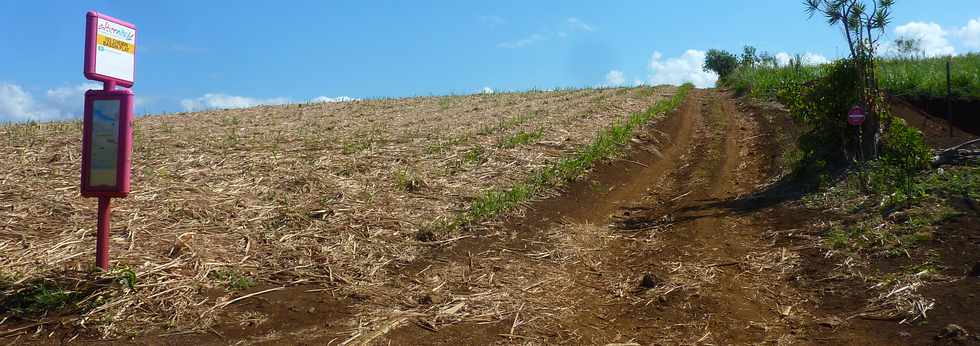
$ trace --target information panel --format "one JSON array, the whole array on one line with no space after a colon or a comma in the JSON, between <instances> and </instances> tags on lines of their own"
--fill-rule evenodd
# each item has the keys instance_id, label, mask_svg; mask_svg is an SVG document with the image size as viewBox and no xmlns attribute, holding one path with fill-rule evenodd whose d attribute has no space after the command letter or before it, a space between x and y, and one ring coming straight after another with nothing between
<instances>
[{"instance_id":1,"label":"information panel","mask_svg":"<svg viewBox=\"0 0 980 346\"><path fill-rule=\"evenodd\" d=\"M113 82L125 87L132 87L135 77L136 31L135 26L127 22L96 12L87 13L85 57L84 73L86 78L106 82Z\"/></svg>"},{"instance_id":2,"label":"information panel","mask_svg":"<svg viewBox=\"0 0 980 346\"><path fill-rule=\"evenodd\" d=\"M133 93L127 89L109 91L101 90L90 90L86 92L83 124L81 182L81 192L83 197L126 197L130 190L130 180L132 140L132 119Z\"/></svg>"},{"instance_id":3,"label":"information panel","mask_svg":"<svg viewBox=\"0 0 980 346\"><path fill-rule=\"evenodd\" d=\"M116 179L118 170L119 148L119 123L121 104L121 100L94 100L92 108L92 135L90 145L91 160L89 185L95 187L100 186L113 187L117 185Z\"/></svg>"},{"instance_id":4,"label":"information panel","mask_svg":"<svg viewBox=\"0 0 980 346\"><path fill-rule=\"evenodd\" d=\"M95 59L95 72L102 75L128 81L134 81L135 59L135 46L136 30L121 25L103 18L97 18L97 33Z\"/></svg>"}]
</instances>

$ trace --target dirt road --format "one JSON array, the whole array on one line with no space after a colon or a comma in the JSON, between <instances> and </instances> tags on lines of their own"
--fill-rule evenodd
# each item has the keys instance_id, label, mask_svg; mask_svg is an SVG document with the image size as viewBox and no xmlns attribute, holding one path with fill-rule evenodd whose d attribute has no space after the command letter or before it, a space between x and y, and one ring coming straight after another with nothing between
<instances>
[{"instance_id":1,"label":"dirt road","mask_svg":"<svg viewBox=\"0 0 980 346\"><path fill-rule=\"evenodd\" d=\"M535 204L526 215L508 221L494 234L461 242L408 269L392 286L393 292L412 292L415 306L397 312L388 310L389 319L352 341L400 344L484 344L533 342L597 344L702 343L750 343L807 340L802 324L813 319L806 310L808 299L794 289L787 278L799 257L790 249L776 247L766 236L776 227L763 200L754 195L774 174L775 146L763 128L772 128L763 115L743 114L728 96L716 91L694 90L680 110L635 143L630 157L598 169L588 180L574 184L565 195Z\"/></svg>"}]
</instances>

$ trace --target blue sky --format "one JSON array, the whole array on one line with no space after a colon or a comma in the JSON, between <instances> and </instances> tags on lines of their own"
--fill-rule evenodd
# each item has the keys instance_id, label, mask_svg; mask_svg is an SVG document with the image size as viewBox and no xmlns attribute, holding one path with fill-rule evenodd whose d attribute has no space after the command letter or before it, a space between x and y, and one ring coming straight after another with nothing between
<instances>
[{"instance_id":1,"label":"blue sky","mask_svg":"<svg viewBox=\"0 0 980 346\"><path fill-rule=\"evenodd\" d=\"M839 34L821 19L808 20L799 1L496 1L487 3L466 1L54 1L4 1L0 6L0 20L5 27L0 43L6 47L0 57L0 121L44 120L78 116L83 90L93 87L81 74L85 11L96 10L134 23L138 27L136 84L137 114L320 100L474 93L485 89L500 91L539 88L695 82L702 86L712 85L714 76L700 71L700 54L711 47L738 51L746 43L774 53L810 53L815 62L841 55L846 49ZM980 4L973 0L924 1L898 0L890 33L920 37L931 54L963 53L980 49Z\"/></svg>"}]
</instances>

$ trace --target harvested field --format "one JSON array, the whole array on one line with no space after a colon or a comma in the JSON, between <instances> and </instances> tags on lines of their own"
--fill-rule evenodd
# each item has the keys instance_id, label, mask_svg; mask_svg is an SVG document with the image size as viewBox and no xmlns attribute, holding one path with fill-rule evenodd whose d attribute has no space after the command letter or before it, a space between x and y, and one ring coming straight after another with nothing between
<instances>
[{"instance_id":1,"label":"harvested field","mask_svg":"<svg viewBox=\"0 0 980 346\"><path fill-rule=\"evenodd\" d=\"M114 200L111 257L114 268L108 273L93 273L96 202L79 196L78 185L81 122L4 125L0 127L0 220L0 288L5 291L3 318L0 328L15 336L23 332L43 333L45 325L60 325L56 332L66 338L175 334L207 330L217 322L235 318L244 323L260 323L275 313L225 314L245 301L242 297L283 294L295 289L329 291L332 298L317 307L341 305L383 285L393 267L414 261L420 254L481 232L481 224L495 222L499 208L459 221L489 191L515 185L591 143L599 132L672 97L679 89L671 87L621 89L594 89L269 106L139 118L134 125L133 190L129 198ZM326 313L323 318L342 319L342 313Z\"/></svg>"},{"instance_id":2,"label":"harvested field","mask_svg":"<svg viewBox=\"0 0 980 346\"><path fill-rule=\"evenodd\" d=\"M799 132L782 106L736 99L726 91L668 87L566 91L265 107L139 119L134 195L118 201L113 232L113 271L92 271L95 202L77 197L77 123L2 126L7 167L0 179L2 317L0 338L13 343L206 344L445 345L472 344L967 344L976 341L977 223L976 163L930 173L930 190L943 191L915 207L888 215L878 211L878 200L850 190L849 177L812 193L789 179L784 162Z\"/></svg>"}]
</instances>

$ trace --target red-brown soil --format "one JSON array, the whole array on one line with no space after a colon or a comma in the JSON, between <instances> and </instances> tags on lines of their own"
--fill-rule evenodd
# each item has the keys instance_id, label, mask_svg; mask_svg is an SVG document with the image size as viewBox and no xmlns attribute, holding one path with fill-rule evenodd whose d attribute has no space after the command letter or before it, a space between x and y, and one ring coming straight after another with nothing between
<instances>
[{"instance_id":1,"label":"red-brown soil","mask_svg":"<svg viewBox=\"0 0 980 346\"><path fill-rule=\"evenodd\" d=\"M928 112L914 103L898 98L889 98L893 114L903 119L910 125L922 131L927 144L934 148L948 148L964 142L978 137L975 129L973 133L968 132L961 127L966 124L966 118L978 118L970 113L963 113L962 116L965 119L958 122L954 121L955 126L950 130L948 123L944 118ZM977 130L980 130L979 125Z\"/></svg>"}]
</instances>

